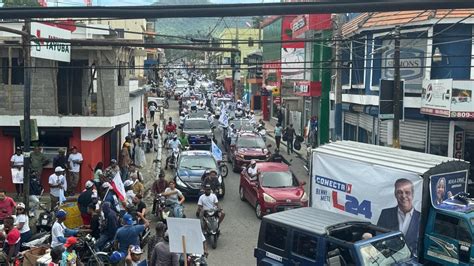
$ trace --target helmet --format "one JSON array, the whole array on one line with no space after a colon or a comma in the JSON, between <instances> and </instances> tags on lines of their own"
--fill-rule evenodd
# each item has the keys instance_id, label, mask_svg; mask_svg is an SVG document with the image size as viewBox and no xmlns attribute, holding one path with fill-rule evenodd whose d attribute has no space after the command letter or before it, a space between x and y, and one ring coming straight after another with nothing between
<instances>
[{"instance_id":1,"label":"helmet","mask_svg":"<svg viewBox=\"0 0 474 266\"><path fill-rule=\"evenodd\" d=\"M25 207L26 207L24 203L20 202L19 203L18 202L16 206L17 210L18 208L25 209Z\"/></svg>"},{"instance_id":2,"label":"helmet","mask_svg":"<svg viewBox=\"0 0 474 266\"><path fill-rule=\"evenodd\" d=\"M252 159L250 163L251 164L253 165L256 164L256 160Z\"/></svg>"}]
</instances>

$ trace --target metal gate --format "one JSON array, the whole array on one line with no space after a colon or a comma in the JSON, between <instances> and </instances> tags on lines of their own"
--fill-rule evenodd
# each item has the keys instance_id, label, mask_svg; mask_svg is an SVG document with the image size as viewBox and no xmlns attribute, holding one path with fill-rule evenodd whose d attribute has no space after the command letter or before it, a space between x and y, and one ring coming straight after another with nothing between
<instances>
[{"instance_id":1,"label":"metal gate","mask_svg":"<svg viewBox=\"0 0 474 266\"><path fill-rule=\"evenodd\" d=\"M359 127L360 127L370 132L374 131L373 130L373 117L369 115L365 114L359 114L358 119L358 123Z\"/></svg>"},{"instance_id":2,"label":"metal gate","mask_svg":"<svg viewBox=\"0 0 474 266\"><path fill-rule=\"evenodd\" d=\"M430 121L430 144L433 145L448 145L449 133L449 121Z\"/></svg>"},{"instance_id":3,"label":"metal gate","mask_svg":"<svg viewBox=\"0 0 474 266\"><path fill-rule=\"evenodd\" d=\"M346 123L354 126L358 126L358 114L349 112L344 112L344 123Z\"/></svg>"},{"instance_id":4,"label":"metal gate","mask_svg":"<svg viewBox=\"0 0 474 266\"><path fill-rule=\"evenodd\" d=\"M298 111L290 111L290 117L289 122L291 125L292 123L295 130L296 134L301 136L302 135L302 131L301 120L302 113Z\"/></svg>"},{"instance_id":5,"label":"metal gate","mask_svg":"<svg viewBox=\"0 0 474 266\"><path fill-rule=\"evenodd\" d=\"M426 150L427 128L427 121L419 120L413 120L407 119L400 122L400 142L401 146L421 150ZM387 145L388 139L387 141L388 129L387 127L388 121L386 120L380 122L380 142Z\"/></svg>"}]
</instances>

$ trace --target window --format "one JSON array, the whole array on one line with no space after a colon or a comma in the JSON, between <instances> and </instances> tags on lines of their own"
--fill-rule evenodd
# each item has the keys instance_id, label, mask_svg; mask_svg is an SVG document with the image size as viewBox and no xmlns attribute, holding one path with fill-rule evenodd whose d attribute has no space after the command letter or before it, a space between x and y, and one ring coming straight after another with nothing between
<instances>
[{"instance_id":1,"label":"window","mask_svg":"<svg viewBox=\"0 0 474 266\"><path fill-rule=\"evenodd\" d=\"M362 85L364 84L365 66L365 41L363 40L352 41L352 71L351 80L353 85Z\"/></svg>"},{"instance_id":2,"label":"window","mask_svg":"<svg viewBox=\"0 0 474 266\"><path fill-rule=\"evenodd\" d=\"M353 266L357 265L355 263L354 257L351 251L346 247L337 244L331 243L329 243L327 247L327 253L326 258L327 256L328 261L337 261L342 264L341 265Z\"/></svg>"},{"instance_id":3,"label":"window","mask_svg":"<svg viewBox=\"0 0 474 266\"><path fill-rule=\"evenodd\" d=\"M311 259L312 260L316 260L317 243L317 239L313 236L308 235L300 232L295 231L293 235L293 239L292 252L300 256Z\"/></svg>"},{"instance_id":4,"label":"window","mask_svg":"<svg viewBox=\"0 0 474 266\"><path fill-rule=\"evenodd\" d=\"M24 82L24 67L23 62L22 62L17 58L12 58L11 84L22 85ZM9 68L9 59L7 58L2 58L2 80L4 84L8 84Z\"/></svg>"},{"instance_id":5,"label":"window","mask_svg":"<svg viewBox=\"0 0 474 266\"><path fill-rule=\"evenodd\" d=\"M122 28L117 28L116 30L115 28L116 35L117 33L117 38L122 38L123 40L124 36L124 29Z\"/></svg>"},{"instance_id":6,"label":"window","mask_svg":"<svg viewBox=\"0 0 474 266\"><path fill-rule=\"evenodd\" d=\"M435 233L439 234L446 237L456 239L462 241L471 243L472 241L471 233L469 232L469 228L464 221L460 220L457 218L442 214L437 213L435 223Z\"/></svg>"},{"instance_id":7,"label":"window","mask_svg":"<svg viewBox=\"0 0 474 266\"><path fill-rule=\"evenodd\" d=\"M265 244L276 248L281 250L285 250L288 230L284 227L269 223L267 223L265 229Z\"/></svg>"}]
</instances>

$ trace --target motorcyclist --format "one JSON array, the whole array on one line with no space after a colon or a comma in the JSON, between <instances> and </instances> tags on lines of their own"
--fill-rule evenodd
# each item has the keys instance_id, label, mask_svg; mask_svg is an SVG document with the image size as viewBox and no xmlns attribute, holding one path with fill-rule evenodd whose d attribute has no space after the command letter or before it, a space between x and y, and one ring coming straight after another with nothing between
<instances>
[{"instance_id":1,"label":"motorcyclist","mask_svg":"<svg viewBox=\"0 0 474 266\"><path fill-rule=\"evenodd\" d=\"M67 216L67 212L62 209L61 209L56 212L56 220L53 225L51 229L51 248L62 245L67 242L66 241L66 237L69 236L74 236L78 234L80 230L74 229L68 229L64 224L65 219L66 221Z\"/></svg>"},{"instance_id":2,"label":"motorcyclist","mask_svg":"<svg viewBox=\"0 0 474 266\"><path fill-rule=\"evenodd\" d=\"M211 170L206 170L201 178L201 182L202 190L208 185L210 185L212 190L213 191L217 191L220 187L220 183L218 178L218 174L217 170L213 169L209 169Z\"/></svg>"},{"instance_id":3,"label":"motorcyclist","mask_svg":"<svg viewBox=\"0 0 474 266\"><path fill-rule=\"evenodd\" d=\"M113 241L118 228L120 226L118 221L117 214L113 210L109 202L104 202L101 207L102 211L100 227L100 236L95 245L96 250L102 250L105 245L109 242Z\"/></svg>"},{"instance_id":4,"label":"motorcyclist","mask_svg":"<svg viewBox=\"0 0 474 266\"><path fill-rule=\"evenodd\" d=\"M166 133L170 134L172 133L176 133L176 125L171 121L169 121L165 128Z\"/></svg>"},{"instance_id":5,"label":"motorcyclist","mask_svg":"<svg viewBox=\"0 0 474 266\"><path fill-rule=\"evenodd\" d=\"M291 165L291 161L286 160L279 152L279 149L275 149L274 153L273 153L269 159L270 162L276 162L280 163L283 162L288 165Z\"/></svg>"},{"instance_id":6,"label":"motorcyclist","mask_svg":"<svg viewBox=\"0 0 474 266\"><path fill-rule=\"evenodd\" d=\"M241 100L238 100L236 104L236 108L238 109L242 109L243 108L243 104Z\"/></svg>"},{"instance_id":7,"label":"motorcyclist","mask_svg":"<svg viewBox=\"0 0 474 266\"><path fill-rule=\"evenodd\" d=\"M196 216L200 218L203 231L205 231L205 223L203 222L204 212L213 209L217 209L219 219L218 223L220 227L220 225L224 219L225 215L222 209L219 207L218 200L217 196L212 192L211 185L207 184L204 189L205 193L200 196L198 202L198 207L196 212Z\"/></svg>"},{"instance_id":8,"label":"motorcyclist","mask_svg":"<svg viewBox=\"0 0 474 266\"><path fill-rule=\"evenodd\" d=\"M179 120L180 122L180 127L183 128L185 121L187 117L184 111L183 110L180 114Z\"/></svg>"},{"instance_id":9,"label":"motorcyclist","mask_svg":"<svg viewBox=\"0 0 474 266\"><path fill-rule=\"evenodd\" d=\"M161 171L157 180L155 180L152 186L152 192L155 197L154 197L152 213L154 214L156 210L156 205L158 201L158 195L164 192L169 185L167 180L165 179L165 175L164 171Z\"/></svg>"},{"instance_id":10,"label":"motorcyclist","mask_svg":"<svg viewBox=\"0 0 474 266\"><path fill-rule=\"evenodd\" d=\"M183 212L178 209L183 207L182 206L182 205L185 200L185 198L181 192L180 190L176 189L176 185L174 180L169 182L169 187L161 195L166 197L170 202L173 210L174 217L179 217L180 215L180 211L181 213Z\"/></svg>"},{"instance_id":11,"label":"motorcyclist","mask_svg":"<svg viewBox=\"0 0 474 266\"><path fill-rule=\"evenodd\" d=\"M189 142L187 136L183 133L185 132L181 132L180 135L180 137L178 139L180 143L183 148L187 148L189 146Z\"/></svg>"},{"instance_id":12,"label":"motorcyclist","mask_svg":"<svg viewBox=\"0 0 474 266\"><path fill-rule=\"evenodd\" d=\"M234 113L234 114L236 118L240 118L244 116L244 112L237 104L237 108Z\"/></svg>"}]
</instances>

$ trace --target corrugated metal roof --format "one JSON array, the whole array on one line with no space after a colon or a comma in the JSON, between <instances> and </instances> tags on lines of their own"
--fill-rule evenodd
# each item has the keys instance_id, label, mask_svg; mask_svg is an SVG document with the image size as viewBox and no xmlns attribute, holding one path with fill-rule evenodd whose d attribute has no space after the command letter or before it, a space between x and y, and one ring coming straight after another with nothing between
<instances>
[{"instance_id":1,"label":"corrugated metal roof","mask_svg":"<svg viewBox=\"0 0 474 266\"><path fill-rule=\"evenodd\" d=\"M319 153L325 154L372 164L380 165L396 169L413 172L422 175L430 169L442 163L450 161L463 161L458 159L434 155L399 149L356 142L350 141L339 141L324 145L313 150Z\"/></svg>"},{"instance_id":2,"label":"corrugated metal roof","mask_svg":"<svg viewBox=\"0 0 474 266\"><path fill-rule=\"evenodd\" d=\"M358 218L350 217L342 214L326 211L320 209L305 207L276 213L265 216L263 219L273 221L279 223L290 225L295 228L318 234L327 234L327 228L336 224L350 222L367 222Z\"/></svg>"},{"instance_id":3,"label":"corrugated metal roof","mask_svg":"<svg viewBox=\"0 0 474 266\"><path fill-rule=\"evenodd\" d=\"M417 22L428 21L431 19L443 19L464 18L470 16L474 16L474 9L459 9L453 10L442 9L438 10L431 10L409 11L380 12L370 13L363 13L352 20L344 24L342 28L342 35L346 36L357 33L359 31L372 28L399 25L409 25Z\"/></svg>"}]
</instances>

